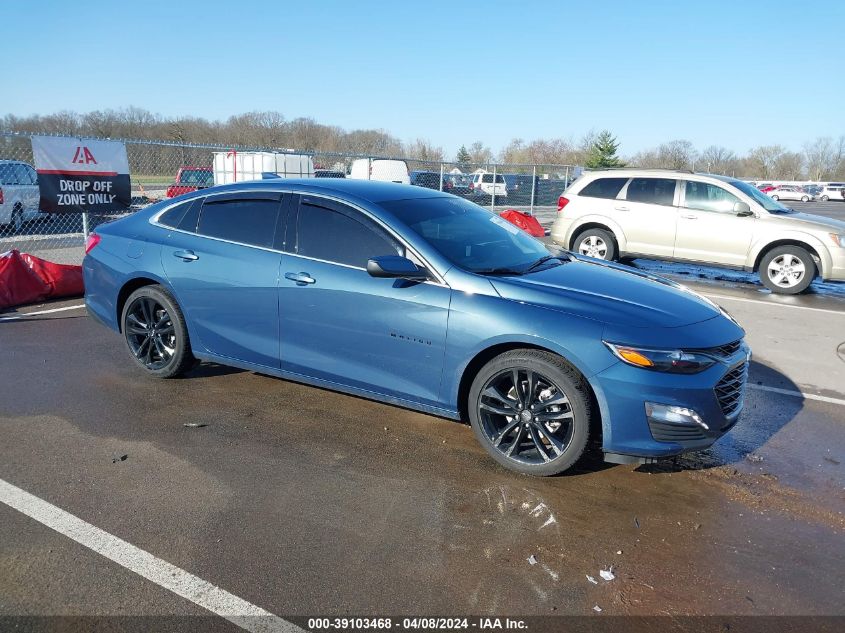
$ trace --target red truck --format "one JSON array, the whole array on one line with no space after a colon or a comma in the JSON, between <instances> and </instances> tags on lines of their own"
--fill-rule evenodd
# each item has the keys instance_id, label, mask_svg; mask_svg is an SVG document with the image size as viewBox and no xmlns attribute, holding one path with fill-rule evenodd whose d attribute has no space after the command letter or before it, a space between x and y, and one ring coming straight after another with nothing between
<instances>
[{"instance_id":1,"label":"red truck","mask_svg":"<svg viewBox=\"0 0 845 633\"><path fill-rule=\"evenodd\" d=\"M166 198L172 198L187 193L210 187L214 184L213 177L213 172L211 167L194 166L183 166L178 169L175 180L175 184L169 186L166 191Z\"/></svg>"}]
</instances>

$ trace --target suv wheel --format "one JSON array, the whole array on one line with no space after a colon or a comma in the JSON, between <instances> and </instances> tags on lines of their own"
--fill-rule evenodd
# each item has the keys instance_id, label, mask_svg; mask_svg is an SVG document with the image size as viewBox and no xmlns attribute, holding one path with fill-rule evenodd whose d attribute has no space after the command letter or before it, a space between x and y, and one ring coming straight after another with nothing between
<instances>
[{"instance_id":1,"label":"suv wheel","mask_svg":"<svg viewBox=\"0 0 845 633\"><path fill-rule=\"evenodd\" d=\"M521 473L538 476L556 475L571 467L581 456L587 444L592 413L587 384L583 377L560 357L545 351L522 349L501 354L484 366L475 378L469 392L468 409L472 427L478 440L491 456L502 466Z\"/></svg>"},{"instance_id":2,"label":"suv wheel","mask_svg":"<svg viewBox=\"0 0 845 633\"><path fill-rule=\"evenodd\" d=\"M759 271L762 283L773 292L781 294L799 294L808 288L816 274L816 265L809 252L803 248L796 246L788 245L775 248L768 252L761 261Z\"/></svg>"},{"instance_id":3,"label":"suv wheel","mask_svg":"<svg viewBox=\"0 0 845 633\"><path fill-rule=\"evenodd\" d=\"M821 201L825 202L829 201L829 196L827 195L822 195L821 197Z\"/></svg>"},{"instance_id":4,"label":"suv wheel","mask_svg":"<svg viewBox=\"0 0 845 633\"><path fill-rule=\"evenodd\" d=\"M801 201L806 203L807 202L809 201L809 197L805 195L801 197Z\"/></svg>"},{"instance_id":5,"label":"suv wheel","mask_svg":"<svg viewBox=\"0 0 845 633\"><path fill-rule=\"evenodd\" d=\"M574 241L575 248L573 250L582 255L610 261L615 261L617 257L616 246L615 240L612 234L605 230L596 228L590 228L578 234Z\"/></svg>"},{"instance_id":6,"label":"suv wheel","mask_svg":"<svg viewBox=\"0 0 845 633\"><path fill-rule=\"evenodd\" d=\"M121 320L123 333L130 353L138 364L151 375L162 378L170 378L178 376L192 367L195 361L191 353L188 334L183 315L174 298L160 286L151 285L140 288L131 294L125 304Z\"/></svg>"},{"instance_id":7,"label":"suv wheel","mask_svg":"<svg viewBox=\"0 0 845 633\"><path fill-rule=\"evenodd\" d=\"M776 201L778 201L779 200L779 196L777 195L772 195L771 198Z\"/></svg>"},{"instance_id":8,"label":"suv wheel","mask_svg":"<svg viewBox=\"0 0 845 633\"><path fill-rule=\"evenodd\" d=\"M20 205L16 205L12 211L10 223L14 234L20 234L22 231L24 223L23 218L23 210Z\"/></svg>"}]
</instances>

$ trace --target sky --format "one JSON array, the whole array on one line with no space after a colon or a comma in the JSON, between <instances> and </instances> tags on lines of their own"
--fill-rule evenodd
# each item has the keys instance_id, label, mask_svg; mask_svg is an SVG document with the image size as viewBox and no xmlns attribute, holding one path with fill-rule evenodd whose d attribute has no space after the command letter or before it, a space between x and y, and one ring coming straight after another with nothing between
<instances>
[{"instance_id":1,"label":"sky","mask_svg":"<svg viewBox=\"0 0 845 633\"><path fill-rule=\"evenodd\" d=\"M213 119L256 110L276 110L287 118L306 117L348 129L381 128L406 141L423 137L451 153L479 139L497 151L514 138L579 138L590 130L609 129L616 135L626 156L676 138L690 140L700 149L715 143L742 153L760 144L780 144L794 150L816 137L845 135L845 1L831 0L797 3L793 0L557 1L317 1L182 2L81 0L0 2L2 81L0 85L0 114L46 114L62 110L87 111L137 106L167 116L192 115Z\"/></svg>"}]
</instances>

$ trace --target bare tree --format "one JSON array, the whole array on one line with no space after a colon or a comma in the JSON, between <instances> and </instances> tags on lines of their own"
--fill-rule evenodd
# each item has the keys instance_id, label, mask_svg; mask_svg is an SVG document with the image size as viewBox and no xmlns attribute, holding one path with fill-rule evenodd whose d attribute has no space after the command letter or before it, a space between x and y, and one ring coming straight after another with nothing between
<instances>
[{"instance_id":1,"label":"bare tree","mask_svg":"<svg viewBox=\"0 0 845 633\"><path fill-rule=\"evenodd\" d=\"M493 153L491 149L480 141L473 142L468 149L471 159L471 163L478 164L487 164L493 162Z\"/></svg>"},{"instance_id":2,"label":"bare tree","mask_svg":"<svg viewBox=\"0 0 845 633\"><path fill-rule=\"evenodd\" d=\"M837 156L837 147L834 141L831 137L820 137L812 141L804 144L803 149L807 167L807 174L810 179L814 181L820 181L832 177L837 168L840 156Z\"/></svg>"},{"instance_id":3,"label":"bare tree","mask_svg":"<svg viewBox=\"0 0 845 633\"><path fill-rule=\"evenodd\" d=\"M737 158L734 152L722 146L711 145L702 151L698 160L699 165L704 167L708 173L728 175L734 175L737 169Z\"/></svg>"},{"instance_id":4,"label":"bare tree","mask_svg":"<svg viewBox=\"0 0 845 633\"><path fill-rule=\"evenodd\" d=\"M407 158L423 161L435 162L439 162L444 160L445 153L442 147L435 146L425 139L418 138L406 147L405 154Z\"/></svg>"}]
</instances>

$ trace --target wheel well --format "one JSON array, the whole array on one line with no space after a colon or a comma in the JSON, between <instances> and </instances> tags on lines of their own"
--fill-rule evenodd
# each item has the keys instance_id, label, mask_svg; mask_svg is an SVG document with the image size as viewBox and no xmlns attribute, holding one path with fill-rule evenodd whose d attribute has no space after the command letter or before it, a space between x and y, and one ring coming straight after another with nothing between
<instances>
[{"instance_id":1,"label":"wheel well","mask_svg":"<svg viewBox=\"0 0 845 633\"><path fill-rule=\"evenodd\" d=\"M570 250L574 249L576 241L580 235L582 233L586 230L594 228L600 229L608 232L613 238L616 248L617 253L618 251L618 240L613 230L606 225L596 222L590 222L582 225L574 232L569 245Z\"/></svg>"},{"instance_id":2,"label":"wheel well","mask_svg":"<svg viewBox=\"0 0 845 633\"><path fill-rule=\"evenodd\" d=\"M532 349L551 353L561 358L567 363L571 365L568 360L550 349L541 346L515 342L495 345L479 352L467 365L462 375L458 390L458 409L461 421L469 424L468 405L468 396L473 380L484 365L497 356L506 352L519 349ZM595 414L593 420L594 426L590 430L591 437L597 440L601 444L602 431L601 414L597 399L591 385L585 379L589 392L589 396L593 402L592 410Z\"/></svg>"},{"instance_id":3,"label":"wheel well","mask_svg":"<svg viewBox=\"0 0 845 633\"><path fill-rule=\"evenodd\" d=\"M776 248L789 245L800 247L808 251L813 259L817 269L817 273L822 273L820 264L821 260L820 256L814 248L806 243L798 240L785 239L772 242L764 247L757 256L753 268L754 272L758 272L762 260L768 252Z\"/></svg>"},{"instance_id":4,"label":"wheel well","mask_svg":"<svg viewBox=\"0 0 845 633\"><path fill-rule=\"evenodd\" d=\"M158 282L152 279L146 278L135 278L126 283L119 292L116 304L116 319L119 329L122 331L121 317L125 303L129 296L136 290L145 286L158 285Z\"/></svg>"}]
</instances>

